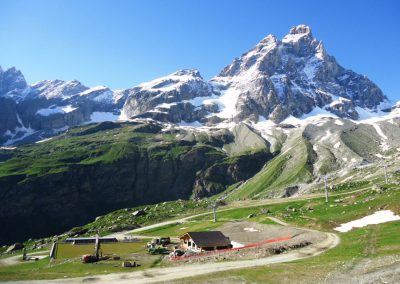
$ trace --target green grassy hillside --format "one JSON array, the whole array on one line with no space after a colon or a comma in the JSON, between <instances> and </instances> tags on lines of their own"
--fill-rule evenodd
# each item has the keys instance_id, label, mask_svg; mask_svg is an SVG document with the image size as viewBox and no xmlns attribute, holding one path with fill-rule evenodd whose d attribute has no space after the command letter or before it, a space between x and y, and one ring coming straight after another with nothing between
<instances>
[{"instance_id":1,"label":"green grassy hillside","mask_svg":"<svg viewBox=\"0 0 400 284\"><path fill-rule=\"evenodd\" d=\"M228 196L228 200L232 200L246 198L257 198L274 195L277 192L286 187L302 183L309 182L313 177L313 159L315 158L313 152L312 147L307 140L300 136L301 137L292 138L288 147L283 149L283 152L273 159L256 175Z\"/></svg>"}]
</instances>

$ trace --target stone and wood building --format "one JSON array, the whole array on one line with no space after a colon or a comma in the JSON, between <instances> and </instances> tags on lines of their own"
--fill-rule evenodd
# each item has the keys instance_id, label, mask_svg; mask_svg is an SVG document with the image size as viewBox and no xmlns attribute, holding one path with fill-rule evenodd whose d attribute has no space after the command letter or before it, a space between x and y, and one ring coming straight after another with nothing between
<instances>
[{"instance_id":1,"label":"stone and wood building","mask_svg":"<svg viewBox=\"0 0 400 284\"><path fill-rule=\"evenodd\" d=\"M182 249L189 249L197 252L206 251L220 250L225 249L232 248L231 240L222 233L223 232L217 231L209 231L207 232L188 232L184 234L184 235L180 237Z\"/></svg>"}]
</instances>

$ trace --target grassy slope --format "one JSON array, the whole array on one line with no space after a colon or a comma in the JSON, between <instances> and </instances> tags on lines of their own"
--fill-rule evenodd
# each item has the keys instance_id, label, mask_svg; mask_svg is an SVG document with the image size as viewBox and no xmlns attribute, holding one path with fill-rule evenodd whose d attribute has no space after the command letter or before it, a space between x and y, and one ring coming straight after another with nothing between
<instances>
[{"instance_id":1,"label":"grassy slope","mask_svg":"<svg viewBox=\"0 0 400 284\"><path fill-rule=\"evenodd\" d=\"M256 214L251 220L262 223L268 222L267 216L274 216L294 225L330 231L341 223L365 216L383 207L400 214L400 187L396 185L385 186L383 192L379 193L371 190L372 184L362 183L352 183L340 186L335 189L339 195L332 198L329 204L325 204L324 198L312 198L299 201L293 201L287 200L283 203L244 208L229 208L225 211L218 213L219 222L215 224L210 222L212 214L198 217L192 222L181 224L174 224L142 232L143 235L177 235L181 232L180 228L185 227L189 230L203 230L212 229L228 221L240 219L247 219L248 214ZM264 282L278 283L283 282L294 283L316 279L323 279L328 273L336 270L345 271L354 262L364 259L387 255L400 254L400 236L398 232L400 228L400 221L399 221L353 230L347 233L339 233L341 237L341 242L339 246L317 257L294 262L243 270L228 271L200 277L189 280L195 282L202 282L213 279L217 282L224 279L241 282ZM93 274L126 271L109 263L94 265L84 266L77 261L68 261L54 265L48 265L48 259L33 263L25 264L9 267L0 267L0 281L8 279L25 279L56 278L65 276L82 276L86 273ZM160 261L156 258L147 261L142 268L154 266ZM346 193L358 189L362 190L354 193ZM271 213L266 214L266 209L270 209ZM311 266L313 273L309 273ZM314 210L309 210L310 206Z\"/></svg>"},{"instance_id":2,"label":"grassy slope","mask_svg":"<svg viewBox=\"0 0 400 284\"><path fill-rule=\"evenodd\" d=\"M305 139L301 137L297 137L293 143L294 145L276 157L267 164L263 170L262 170L245 184L229 196L229 200L248 198L259 198L284 187L308 181L312 178L312 170L310 161L311 157L311 147Z\"/></svg>"},{"instance_id":3,"label":"grassy slope","mask_svg":"<svg viewBox=\"0 0 400 284\"><path fill-rule=\"evenodd\" d=\"M188 282L201 283L212 278L214 284L225 281L239 283L312 283L325 280L328 275L333 272L348 272L360 261L384 256L400 254L400 220L388 223L358 228L346 233L338 233L341 238L340 244L335 248L317 257L289 263L285 263L249 269L229 271L183 280L177 283L184 283ZM342 202L330 202L327 206L323 198L306 200L297 202L250 208L244 208L220 213L219 217L223 219L236 218L240 219L250 213L260 214L261 210L267 207L272 211L272 215L294 225L328 231L332 231L338 225L370 214L381 208L390 209L400 215L400 186L391 184L383 193L376 193L370 190L358 192L350 195L345 193L340 198ZM292 212L292 208L296 208L296 212ZM309 207L315 209L310 211Z\"/></svg>"},{"instance_id":4,"label":"grassy slope","mask_svg":"<svg viewBox=\"0 0 400 284\"><path fill-rule=\"evenodd\" d=\"M400 229L400 221L383 224L370 226L366 228L361 228L345 234L341 234L341 243L335 248L321 255L316 257L293 262L277 264L260 267L235 270L205 275L194 278L189 278L174 282L176 283L271 283L315 283L324 282L327 277L334 272L350 273L351 269L362 260L366 260L387 255L398 255L400 252L400 239L397 234Z\"/></svg>"},{"instance_id":5,"label":"grassy slope","mask_svg":"<svg viewBox=\"0 0 400 284\"><path fill-rule=\"evenodd\" d=\"M102 216L96 220L82 227L90 231L84 235L88 236L92 235L99 230L100 235L106 235L112 233L107 229L111 226L120 226L131 225L135 223L141 226L157 223L173 218L178 218L204 211L212 204L206 199L198 202L191 200L181 200L166 202L158 204L145 206L140 206L132 208L118 210ZM146 208L147 215L133 217L132 213L138 210L142 210Z\"/></svg>"},{"instance_id":6,"label":"grassy slope","mask_svg":"<svg viewBox=\"0 0 400 284\"><path fill-rule=\"evenodd\" d=\"M183 145L170 134L147 133L142 131L143 125L124 123L118 128L104 130L92 133L89 130L99 125L92 125L74 128L68 132L42 143L23 145L14 150L0 150L0 158L2 155L7 157L0 161L0 177L14 175L39 176L63 171L67 171L69 166L76 164L85 165L99 163L113 163L133 155L148 155L149 158L173 158L188 152L193 148L193 146ZM195 147L206 147L208 151L221 154L221 159L225 156L215 148L203 144L199 144Z\"/></svg>"},{"instance_id":7,"label":"grassy slope","mask_svg":"<svg viewBox=\"0 0 400 284\"><path fill-rule=\"evenodd\" d=\"M35 262L23 263L19 265L4 267L0 266L0 281L39 279L49 279L71 277L76 277L99 274L103 274L119 272L128 272L129 270L121 267L122 260L137 261L141 265L133 270L143 270L154 266L159 263L159 256L147 254L145 247L146 242L142 241L143 242L131 243L102 244L101 249L103 256L110 255L117 255L121 257L121 260L115 260L109 259L98 263L82 264L79 258L84 254L92 254L94 249L94 245L81 245L59 244L57 249L56 260L51 261L48 257ZM47 252L42 254L49 254Z\"/></svg>"},{"instance_id":8,"label":"grassy slope","mask_svg":"<svg viewBox=\"0 0 400 284\"><path fill-rule=\"evenodd\" d=\"M154 135L150 134L133 132L133 130L139 126L126 124L120 128L108 130L86 135L79 135L79 133L88 129L91 127L81 127L73 129L67 133L42 143L23 145L12 151L12 158L0 163L0 176L23 174L30 176L38 176L68 170L68 166L72 164L88 164L102 162L109 163L118 160L141 150L136 144L151 146L156 143ZM162 138L168 141L172 141L171 137L166 136ZM134 140L136 143L129 143Z\"/></svg>"}]
</instances>

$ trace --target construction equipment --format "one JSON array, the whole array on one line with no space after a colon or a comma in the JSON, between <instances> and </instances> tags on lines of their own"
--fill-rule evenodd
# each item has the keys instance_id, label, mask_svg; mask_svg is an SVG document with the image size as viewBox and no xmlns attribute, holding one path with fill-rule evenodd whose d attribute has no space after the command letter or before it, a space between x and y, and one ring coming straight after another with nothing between
<instances>
[{"instance_id":1,"label":"construction equipment","mask_svg":"<svg viewBox=\"0 0 400 284\"><path fill-rule=\"evenodd\" d=\"M148 252L152 255L161 254L169 254L169 250L165 247L159 246L157 247L152 247L148 248Z\"/></svg>"},{"instance_id":2,"label":"construction equipment","mask_svg":"<svg viewBox=\"0 0 400 284\"><path fill-rule=\"evenodd\" d=\"M101 245L100 244L99 236L97 235L96 237L94 254L92 255L86 254L81 256L81 262L85 263L89 263L96 262L102 259Z\"/></svg>"},{"instance_id":3,"label":"construction equipment","mask_svg":"<svg viewBox=\"0 0 400 284\"><path fill-rule=\"evenodd\" d=\"M159 244L163 246L165 246L171 244L171 242L170 237L161 237L159 240Z\"/></svg>"},{"instance_id":4,"label":"construction equipment","mask_svg":"<svg viewBox=\"0 0 400 284\"><path fill-rule=\"evenodd\" d=\"M149 243L148 242L146 248L153 248L160 245L162 246L166 246L170 244L171 244L171 242L170 237L163 237L159 238L156 238L152 239Z\"/></svg>"}]
</instances>

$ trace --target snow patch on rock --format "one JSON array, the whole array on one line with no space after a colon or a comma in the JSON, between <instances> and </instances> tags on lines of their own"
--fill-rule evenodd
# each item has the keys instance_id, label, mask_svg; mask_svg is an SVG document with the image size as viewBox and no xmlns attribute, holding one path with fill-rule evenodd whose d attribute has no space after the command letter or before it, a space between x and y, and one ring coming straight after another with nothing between
<instances>
[{"instance_id":1,"label":"snow patch on rock","mask_svg":"<svg viewBox=\"0 0 400 284\"><path fill-rule=\"evenodd\" d=\"M60 106L53 105L47 108L41 109L40 109L35 113L38 115L45 116L49 116L51 115L61 113L59 114L69 113L77 109L77 107L73 107L72 105Z\"/></svg>"},{"instance_id":2,"label":"snow patch on rock","mask_svg":"<svg viewBox=\"0 0 400 284\"><path fill-rule=\"evenodd\" d=\"M120 115L117 115L112 112L93 112L90 117L90 121L87 123L97 123L107 121L115 121L119 119Z\"/></svg>"}]
</instances>

